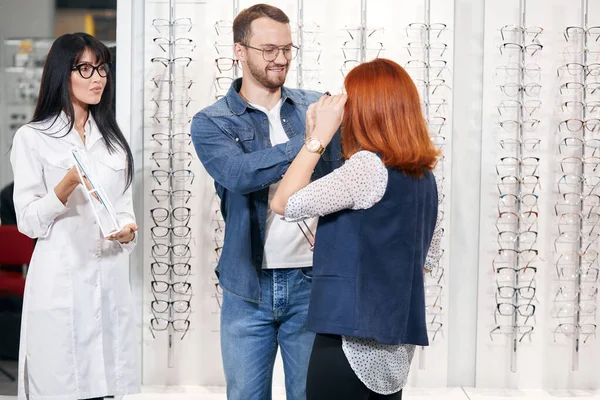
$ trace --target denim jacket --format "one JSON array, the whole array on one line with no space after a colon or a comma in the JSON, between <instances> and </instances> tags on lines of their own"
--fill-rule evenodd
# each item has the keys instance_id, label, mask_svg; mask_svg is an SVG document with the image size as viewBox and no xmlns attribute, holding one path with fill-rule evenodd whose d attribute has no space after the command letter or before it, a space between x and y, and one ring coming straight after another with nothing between
<instances>
[{"instance_id":1,"label":"denim jacket","mask_svg":"<svg viewBox=\"0 0 600 400\"><path fill-rule=\"evenodd\" d=\"M194 115L191 127L192 139L200 161L214 180L216 191L221 200L221 211L226 224L224 243L216 271L221 287L231 293L253 302L261 302L259 276L262 266L268 204L269 186L279 181L304 144L306 109L321 97L319 92L282 88L281 122L290 141L275 146L271 145L268 118L264 113L254 108L239 96L242 79L236 79L225 97ZM342 164L341 150L338 131L316 167L312 178L316 179L327 174Z\"/></svg>"}]
</instances>

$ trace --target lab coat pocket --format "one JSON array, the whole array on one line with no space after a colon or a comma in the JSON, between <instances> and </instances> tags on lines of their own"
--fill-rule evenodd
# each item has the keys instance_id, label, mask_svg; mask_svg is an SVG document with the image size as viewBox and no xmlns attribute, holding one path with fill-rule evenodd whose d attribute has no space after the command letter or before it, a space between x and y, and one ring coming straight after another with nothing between
<instances>
[{"instance_id":1,"label":"lab coat pocket","mask_svg":"<svg viewBox=\"0 0 600 400\"><path fill-rule=\"evenodd\" d=\"M117 198L121 196L125 189L125 181L126 175L125 171L126 167L126 159L123 153L118 152L113 154L104 156L98 158L97 171L94 179L97 179L102 187L110 198L111 202L115 203Z\"/></svg>"},{"instance_id":2,"label":"lab coat pocket","mask_svg":"<svg viewBox=\"0 0 600 400\"><path fill-rule=\"evenodd\" d=\"M47 188L54 188L64 177L67 173L70 168L74 165L74 161L71 156L67 157L56 154L54 155L49 155L45 157L45 162L43 166L46 183Z\"/></svg>"},{"instance_id":3,"label":"lab coat pocket","mask_svg":"<svg viewBox=\"0 0 600 400\"><path fill-rule=\"evenodd\" d=\"M49 398L53 396L70 395L76 393L75 359L74 357L73 328L71 312L71 308L56 308L47 310L29 311L26 316L27 320L26 347L29 392L31 396L40 396L40 398Z\"/></svg>"}]
</instances>

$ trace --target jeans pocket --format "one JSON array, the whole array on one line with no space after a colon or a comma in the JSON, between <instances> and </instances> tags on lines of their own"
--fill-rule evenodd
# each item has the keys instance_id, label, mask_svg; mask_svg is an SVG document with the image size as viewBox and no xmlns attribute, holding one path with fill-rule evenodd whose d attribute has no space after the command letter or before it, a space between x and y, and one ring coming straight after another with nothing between
<instances>
[{"instance_id":1,"label":"jeans pocket","mask_svg":"<svg viewBox=\"0 0 600 400\"><path fill-rule=\"evenodd\" d=\"M300 268L299 271L304 281L312 282L313 276L313 268L311 267L307 267L303 268Z\"/></svg>"}]
</instances>

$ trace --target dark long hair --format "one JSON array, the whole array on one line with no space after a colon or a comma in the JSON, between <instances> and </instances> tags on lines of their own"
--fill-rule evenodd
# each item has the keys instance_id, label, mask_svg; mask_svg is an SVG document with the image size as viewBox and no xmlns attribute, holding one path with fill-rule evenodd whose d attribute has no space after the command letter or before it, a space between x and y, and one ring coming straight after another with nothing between
<instances>
[{"instance_id":1,"label":"dark long hair","mask_svg":"<svg viewBox=\"0 0 600 400\"><path fill-rule=\"evenodd\" d=\"M37 123L54 118L53 126L63 110L70 121L69 128L63 137L73 129L75 121L73 104L70 87L72 67L77 65L86 49L95 56L97 63L112 63L111 51L102 43L87 33L74 33L61 36L55 40L48 54L44 66L37 104L31 123ZM116 121L113 105L114 89L114 83L111 68L108 68L107 81L100 102L95 105L89 105L88 108L101 134L109 152L114 153L119 147L126 153L127 165L127 177L125 190L131 185L133 176L133 157L129 146ZM57 132L45 132L52 136Z\"/></svg>"}]
</instances>

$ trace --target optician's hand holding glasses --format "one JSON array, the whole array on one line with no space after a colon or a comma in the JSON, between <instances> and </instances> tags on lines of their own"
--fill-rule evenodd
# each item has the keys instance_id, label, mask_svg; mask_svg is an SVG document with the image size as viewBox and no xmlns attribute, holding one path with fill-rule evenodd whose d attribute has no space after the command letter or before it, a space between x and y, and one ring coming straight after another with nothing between
<instances>
[{"instance_id":1,"label":"optician's hand holding glasses","mask_svg":"<svg viewBox=\"0 0 600 400\"><path fill-rule=\"evenodd\" d=\"M345 94L332 96L326 94L317 102L309 106L306 115L307 137L316 137L320 142L323 147L327 146L337 131L341 124L344 112L344 108L347 98Z\"/></svg>"}]
</instances>

